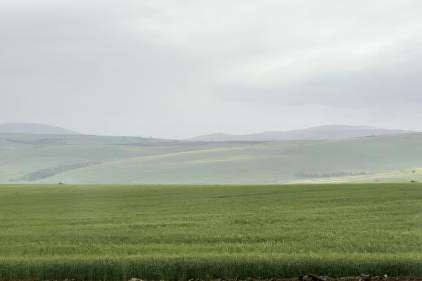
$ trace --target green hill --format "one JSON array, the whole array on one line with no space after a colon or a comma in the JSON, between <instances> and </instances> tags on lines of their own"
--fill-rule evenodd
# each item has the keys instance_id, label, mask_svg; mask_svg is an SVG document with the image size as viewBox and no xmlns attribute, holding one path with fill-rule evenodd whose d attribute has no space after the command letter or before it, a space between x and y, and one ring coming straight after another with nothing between
<instances>
[{"instance_id":1,"label":"green hill","mask_svg":"<svg viewBox=\"0 0 422 281\"><path fill-rule=\"evenodd\" d=\"M61 135L70 135L77 134L79 133L64 128L53 126L43 124L33 123L2 123L0 126L0 133L3 134L38 134Z\"/></svg>"},{"instance_id":2,"label":"green hill","mask_svg":"<svg viewBox=\"0 0 422 281\"><path fill-rule=\"evenodd\" d=\"M408 133L412 133L412 131L404 130L386 129L364 126L331 125L326 125L324 126L320 126L288 131L273 131L242 135L237 135L218 133L200 136L192 138L189 140L200 141L274 141L297 140L325 140L329 139L332 140L371 136L394 135Z\"/></svg>"},{"instance_id":3,"label":"green hill","mask_svg":"<svg viewBox=\"0 0 422 281\"><path fill-rule=\"evenodd\" d=\"M422 134L415 133L389 136L368 137L339 140L258 142L195 142L151 139L132 137L113 137L78 135L46 135L0 134L0 182L5 183L15 182L46 183L185 183L199 184L240 183L246 184L263 183L283 183L293 181L356 177L365 177L379 173L391 172L422 167ZM399 181L409 181L412 177L407 173L403 173Z\"/></svg>"}]
</instances>

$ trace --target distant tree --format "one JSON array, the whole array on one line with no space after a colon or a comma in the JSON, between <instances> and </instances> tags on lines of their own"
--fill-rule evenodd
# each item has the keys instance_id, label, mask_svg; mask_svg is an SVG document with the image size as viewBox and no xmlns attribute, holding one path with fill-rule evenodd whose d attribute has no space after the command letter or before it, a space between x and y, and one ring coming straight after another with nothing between
<instances>
[{"instance_id":1,"label":"distant tree","mask_svg":"<svg viewBox=\"0 0 422 281\"><path fill-rule=\"evenodd\" d=\"M417 170L412 170L413 177L414 175L415 177L416 171ZM414 183L416 183L416 181L417 180L413 179L409 182Z\"/></svg>"}]
</instances>

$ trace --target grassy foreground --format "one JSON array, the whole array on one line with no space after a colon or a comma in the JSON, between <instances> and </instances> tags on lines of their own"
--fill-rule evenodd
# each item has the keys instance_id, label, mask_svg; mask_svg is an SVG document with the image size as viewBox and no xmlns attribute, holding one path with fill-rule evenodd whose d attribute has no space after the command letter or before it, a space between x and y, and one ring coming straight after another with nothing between
<instances>
[{"instance_id":1,"label":"grassy foreground","mask_svg":"<svg viewBox=\"0 0 422 281\"><path fill-rule=\"evenodd\" d=\"M422 184L347 184L341 185L239 186L90 186L48 185L42 186L0 185L0 279L30 278L34 279L125 280L131 277L150 279L163 279L273 277L291 277L306 272L335 276L364 273L422 276Z\"/></svg>"}]
</instances>

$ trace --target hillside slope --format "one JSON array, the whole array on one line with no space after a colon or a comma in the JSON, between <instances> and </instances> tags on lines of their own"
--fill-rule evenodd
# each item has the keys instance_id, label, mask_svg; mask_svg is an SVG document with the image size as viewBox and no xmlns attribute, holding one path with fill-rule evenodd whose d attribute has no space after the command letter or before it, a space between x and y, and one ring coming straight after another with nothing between
<instances>
[{"instance_id":1,"label":"hillside slope","mask_svg":"<svg viewBox=\"0 0 422 281\"><path fill-rule=\"evenodd\" d=\"M59 182L72 183L179 183L205 184L242 183L248 184L257 183L282 183L299 180L356 176L368 176L372 174L422 167L422 134L409 134L334 140L260 142L194 142L172 141L124 137L104 137L79 135L73 136L55 136L11 135L0 135L0 182L55 183Z\"/></svg>"},{"instance_id":2,"label":"hillside slope","mask_svg":"<svg viewBox=\"0 0 422 281\"><path fill-rule=\"evenodd\" d=\"M144 157L179 152L188 152L192 150L201 150L211 148L238 146L235 144L218 144L202 142L198 143L189 143L169 140L149 139L134 137L114 137L79 135L45 135L23 134L0 134L0 183L11 182L28 182L33 183L43 179L49 182L56 182L52 177L57 174L64 174L69 170L76 170L115 161L127 160L137 157ZM103 175L97 174L98 183ZM124 182L131 182L130 177Z\"/></svg>"},{"instance_id":3,"label":"hillside slope","mask_svg":"<svg viewBox=\"0 0 422 281\"><path fill-rule=\"evenodd\" d=\"M370 136L377 136L410 133L410 131L403 130L385 129L363 126L330 125L326 126L321 126L304 129L287 131L277 131L243 135L235 135L218 133L200 136L189 139L195 141L265 141L288 140L331 140L352 138Z\"/></svg>"},{"instance_id":4,"label":"hillside slope","mask_svg":"<svg viewBox=\"0 0 422 281\"><path fill-rule=\"evenodd\" d=\"M70 130L59 127L52 126L43 124L31 123L4 123L0 125L0 134L41 134L64 135L69 135L78 134L78 133Z\"/></svg>"}]
</instances>

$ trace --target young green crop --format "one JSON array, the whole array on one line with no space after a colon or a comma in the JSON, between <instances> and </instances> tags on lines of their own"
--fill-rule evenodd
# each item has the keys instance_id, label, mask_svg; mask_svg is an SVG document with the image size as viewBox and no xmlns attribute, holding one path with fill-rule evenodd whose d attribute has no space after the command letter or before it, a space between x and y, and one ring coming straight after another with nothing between
<instances>
[{"instance_id":1,"label":"young green crop","mask_svg":"<svg viewBox=\"0 0 422 281\"><path fill-rule=\"evenodd\" d=\"M133 277L160 279L275 277L295 276L305 272L336 276L364 273L399 275L422 275L422 184L361 184L355 185L232 186L120 186L116 185L90 186L47 185L43 186L7 185L0 186L0 279L27 278L39 279L124 280Z\"/></svg>"}]
</instances>

